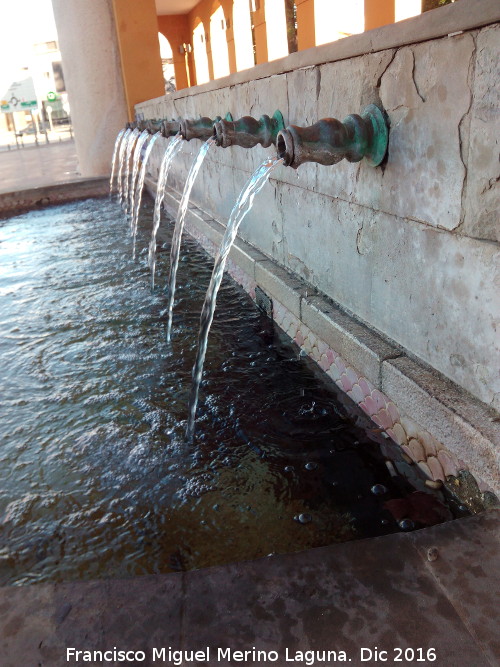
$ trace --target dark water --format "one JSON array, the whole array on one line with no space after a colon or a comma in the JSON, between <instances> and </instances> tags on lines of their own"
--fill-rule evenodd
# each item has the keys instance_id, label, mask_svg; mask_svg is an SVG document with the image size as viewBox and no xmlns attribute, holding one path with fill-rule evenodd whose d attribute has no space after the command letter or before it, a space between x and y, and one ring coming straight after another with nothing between
<instances>
[{"instance_id":1,"label":"dark water","mask_svg":"<svg viewBox=\"0 0 500 667\"><path fill-rule=\"evenodd\" d=\"M151 295L146 255L152 222L151 201L144 207L139 225L137 262L133 261L128 225L118 204L103 200L89 200L22 215L0 222L0 584L144 574L194 568L296 550L401 530L383 503L414 491L403 478L391 478L375 440L381 436L363 428L369 423L316 374L315 369L232 281L223 281L208 348L195 442L188 446L184 441L191 370L195 355L200 311L213 262L191 242L183 243L171 348L165 342L168 241L158 260L158 290ZM379 496L370 491L374 484L385 484L388 493Z\"/></svg>"}]
</instances>

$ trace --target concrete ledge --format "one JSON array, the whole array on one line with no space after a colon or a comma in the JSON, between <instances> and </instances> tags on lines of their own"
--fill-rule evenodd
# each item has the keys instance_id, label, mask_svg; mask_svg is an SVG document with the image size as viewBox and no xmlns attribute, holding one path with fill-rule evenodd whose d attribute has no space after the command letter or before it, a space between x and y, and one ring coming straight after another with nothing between
<instances>
[{"instance_id":1,"label":"concrete ledge","mask_svg":"<svg viewBox=\"0 0 500 667\"><path fill-rule=\"evenodd\" d=\"M381 389L381 364L386 359L397 357L402 354L400 348L387 342L372 330L355 320L323 297L307 298L303 297L301 307L301 320L318 336L339 354L343 360L356 369L376 387Z\"/></svg>"},{"instance_id":2,"label":"concrete ledge","mask_svg":"<svg viewBox=\"0 0 500 667\"><path fill-rule=\"evenodd\" d=\"M14 212L18 213L36 208L59 204L80 199L105 196L109 193L109 178L92 178L90 179L81 179L51 186L47 186L0 194L0 217L4 217Z\"/></svg>"},{"instance_id":3,"label":"concrete ledge","mask_svg":"<svg viewBox=\"0 0 500 667\"><path fill-rule=\"evenodd\" d=\"M313 287L309 287L301 280L293 276L287 271L270 259L265 260L255 264L255 279L260 288L272 299L278 301L284 306L296 317L300 320L301 310L301 301L303 297L312 292L316 293Z\"/></svg>"},{"instance_id":4,"label":"concrete ledge","mask_svg":"<svg viewBox=\"0 0 500 667\"><path fill-rule=\"evenodd\" d=\"M471 518L452 521L427 529L323 547L306 551L189 572L108 580L0 588L0 641L3 667L17 667L21 665L57 667L67 664L67 647L90 651L120 649L146 652L145 665L151 665L153 648L191 651L210 647L208 665L219 665L217 647L243 651L253 649L279 652L278 665L285 665L285 651L329 650L344 651L351 667L376 663L361 660L360 647L376 647L389 652L386 664L393 664L394 647L421 647L434 649L439 667L456 665L495 666L500 649L495 610L499 585L499 512L491 511ZM238 663L248 666L257 664L251 658ZM316 664L338 664L328 660Z\"/></svg>"},{"instance_id":5,"label":"concrete ledge","mask_svg":"<svg viewBox=\"0 0 500 667\"><path fill-rule=\"evenodd\" d=\"M500 20L500 8L497 0L469 0L448 5L399 22L347 37L328 44L297 52L285 57L197 86L190 87L169 95L169 99L175 100L193 96L299 69L347 59L367 54L438 38L450 34L482 27ZM164 96L146 101L145 105L164 102ZM136 109L141 112L142 104L137 104Z\"/></svg>"},{"instance_id":6,"label":"concrete ledge","mask_svg":"<svg viewBox=\"0 0 500 667\"><path fill-rule=\"evenodd\" d=\"M396 358L382 362L382 392L397 403L398 408L420 424L460 458L467 462L473 472L490 485L498 493L500 486L500 423L491 420L498 418L497 413L472 397L435 371L427 368L406 357Z\"/></svg>"}]
</instances>

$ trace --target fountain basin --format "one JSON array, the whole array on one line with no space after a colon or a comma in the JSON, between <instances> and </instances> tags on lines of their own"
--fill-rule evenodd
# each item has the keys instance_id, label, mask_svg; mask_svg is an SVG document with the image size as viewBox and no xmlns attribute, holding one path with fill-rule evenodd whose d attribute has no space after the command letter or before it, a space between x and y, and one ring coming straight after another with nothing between
<instances>
[{"instance_id":1,"label":"fountain basin","mask_svg":"<svg viewBox=\"0 0 500 667\"><path fill-rule=\"evenodd\" d=\"M0 231L2 264L16 263L16 271L2 277L2 336L17 353L3 349L0 361L3 377L10 377L2 397L3 434L0 512L3 526L0 577L4 584L176 571L305 548L358 537L401 530L384 503L415 491L404 476L393 477L385 462L393 450L370 425L364 414L317 377L315 369L234 282L224 282L210 342L197 437L192 447L183 438L196 325L212 262L191 241L179 270L179 307L175 317L173 349L165 345L162 313L166 301L161 289L150 295L147 264L133 261L123 213L113 201L94 199L43 209L5 219ZM151 229L152 203L142 209L137 241L146 251ZM412 472L416 486L449 516L440 492L429 490L415 468ZM159 277L165 277L167 248L159 248ZM371 491L379 484L387 489L382 495ZM161 246L169 243L168 234L160 239Z\"/></svg>"}]
</instances>

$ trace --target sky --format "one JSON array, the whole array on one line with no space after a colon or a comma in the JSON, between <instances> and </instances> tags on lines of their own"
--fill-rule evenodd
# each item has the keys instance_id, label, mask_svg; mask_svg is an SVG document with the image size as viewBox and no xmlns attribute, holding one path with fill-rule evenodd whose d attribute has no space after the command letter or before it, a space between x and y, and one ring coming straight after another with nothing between
<instances>
[{"instance_id":1,"label":"sky","mask_svg":"<svg viewBox=\"0 0 500 667\"><path fill-rule=\"evenodd\" d=\"M19 2L12 0L0 0L0 74L5 75L7 69L11 70L28 65L32 51L32 45L37 42L43 42L57 39L57 34L53 16L51 0L23 0Z\"/></svg>"}]
</instances>

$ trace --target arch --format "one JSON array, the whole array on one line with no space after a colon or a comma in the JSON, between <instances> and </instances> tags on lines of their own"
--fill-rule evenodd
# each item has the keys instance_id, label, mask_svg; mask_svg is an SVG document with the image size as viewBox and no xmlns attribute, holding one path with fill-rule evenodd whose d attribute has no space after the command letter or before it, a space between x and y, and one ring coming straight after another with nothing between
<instances>
[{"instance_id":1,"label":"arch","mask_svg":"<svg viewBox=\"0 0 500 667\"><path fill-rule=\"evenodd\" d=\"M227 23L223 8L218 2L218 6L211 15L210 20L210 37L212 58L213 70L215 79L229 75L230 71L229 64L228 45L226 35Z\"/></svg>"},{"instance_id":2,"label":"arch","mask_svg":"<svg viewBox=\"0 0 500 667\"><path fill-rule=\"evenodd\" d=\"M188 87L194 79L194 64L192 54L185 51L184 46L192 44L192 34L190 29L187 15L163 15L158 17L158 28L160 32L168 41L172 49L176 83L177 90Z\"/></svg>"},{"instance_id":3,"label":"arch","mask_svg":"<svg viewBox=\"0 0 500 667\"><path fill-rule=\"evenodd\" d=\"M176 76L174 64L173 53L170 43L166 36L160 32L158 32L158 36L160 48L160 54L162 63L162 67L165 84L165 93L176 91Z\"/></svg>"},{"instance_id":4,"label":"arch","mask_svg":"<svg viewBox=\"0 0 500 667\"><path fill-rule=\"evenodd\" d=\"M206 45L206 34L204 25L201 21L193 28L193 35L192 39L193 43L193 50L195 63L196 79L197 84L207 83L210 79L208 57Z\"/></svg>"},{"instance_id":5,"label":"arch","mask_svg":"<svg viewBox=\"0 0 500 667\"><path fill-rule=\"evenodd\" d=\"M314 8L315 18L315 27L316 45L328 43L349 35L359 33L364 31L364 0L351 0L348 3L343 0L315 0Z\"/></svg>"},{"instance_id":6,"label":"arch","mask_svg":"<svg viewBox=\"0 0 500 667\"><path fill-rule=\"evenodd\" d=\"M285 6L284 0L275 0L272 2L265 2L265 20L267 28L267 53L269 61L288 55L288 49L287 30Z\"/></svg>"},{"instance_id":7,"label":"arch","mask_svg":"<svg viewBox=\"0 0 500 667\"><path fill-rule=\"evenodd\" d=\"M236 37L235 41L235 48L236 70L240 71L254 66L255 60L252 37L252 24L250 10L250 6L248 0L234 0L233 7L233 32Z\"/></svg>"}]
</instances>

